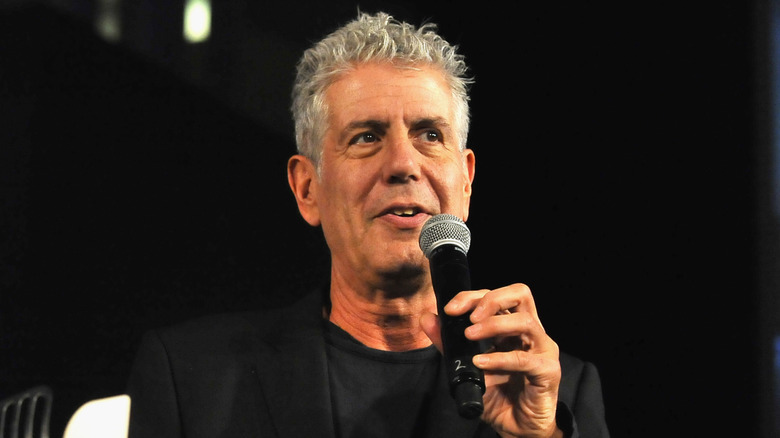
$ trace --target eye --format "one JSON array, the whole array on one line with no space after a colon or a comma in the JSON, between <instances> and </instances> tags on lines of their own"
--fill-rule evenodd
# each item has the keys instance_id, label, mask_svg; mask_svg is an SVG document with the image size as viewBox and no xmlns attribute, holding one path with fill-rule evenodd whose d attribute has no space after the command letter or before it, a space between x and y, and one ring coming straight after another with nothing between
<instances>
[{"instance_id":1,"label":"eye","mask_svg":"<svg viewBox=\"0 0 780 438\"><path fill-rule=\"evenodd\" d=\"M379 137L374 134L369 132L365 132L357 135L352 138L349 142L350 145L361 144L373 143L379 141Z\"/></svg>"},{"instance_id":2,"label":"eye","mask_svg":"<svg viewBox=\"0 0 780 438\"><path fill-rule=\"evenodd\" d=\"M419 134L418 138L426 142L442 142L443 140L442 136L439 131L435 130L426 130Z\"/></svg>"}]
</instances>

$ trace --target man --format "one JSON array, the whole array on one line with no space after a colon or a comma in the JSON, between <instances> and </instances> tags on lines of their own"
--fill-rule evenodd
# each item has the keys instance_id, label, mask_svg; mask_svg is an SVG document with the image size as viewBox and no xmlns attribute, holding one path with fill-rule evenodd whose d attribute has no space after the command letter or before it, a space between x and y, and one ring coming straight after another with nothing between
<instances>
[{"instance_id":1,"label":"man","mask_svg":"<svg viewBox=\"0 0 780 438\"><path fill-rule=\"evenodd\" d=\"M148 334L140 351L128 389L132 399L130 436L429 437L521 437L607 436L598 375L593 366L561 353L541 325L530 290L521 283L494 290L461 291L443 310L452 316L469 313L472 324L464 333L470 340L493 340L494 348L474 357L474 364L485 372L484 412L480 420L459 418L440 367L441 336L428 263L417 242L423 223L434 214L447 213L467 220L475 168L475 154L465 147L468 130L467 72L463 58L427 24L417 29L381 13L373 16L364 14L313 46L301 58L293 94L293 110L299 154L288 161L288 180L303 218L311 225L321 227L332 256L329 291L313 294L289 309L219 316Z\"/></svg>"}]
</instances>

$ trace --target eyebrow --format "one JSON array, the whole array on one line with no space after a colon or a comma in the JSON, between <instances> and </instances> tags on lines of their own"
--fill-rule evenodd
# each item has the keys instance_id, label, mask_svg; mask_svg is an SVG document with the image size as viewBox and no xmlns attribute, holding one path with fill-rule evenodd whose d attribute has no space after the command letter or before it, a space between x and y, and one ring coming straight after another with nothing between
<instances>
[{"instance_id":1,"label":"eyebrow","mask_svg":"<svg viewBox=\"0 0 780 438\"><path fill-rule=\"evenodd\" d=\"M388 122L375 119L368 119L364 120L357 120L349 123L342 131L339 141L343 142L352 132L367 129L376 132L381 135L385 133L389 129L390 123ZM416 130L434 127L442 129L447 129L451 126L443 117L434 117L432 118L422 118L414 120L410 123L410 130Z\"/></svg>"},{"instance_id":2,"label":"eyebrow","mask_svg":"<svg viewBox=\"0 0 780 438\"><path fill-rule=\"evenodd\" d=\"M444 118L440 117L436 117L434 118L424 118L416 120L411 123L411 127L413 130L426 128L435 127L442 129L450 128L450 124Z\"/></svg>"},{"instance_id":3,"label":"eyebrow","mask_svg":"<svg viewBox=\"0 0 780 438\"><path fill-rule=\"evenodd\" d=\"M389 127L389 123L374 119L368 119L364 120L357 120L349 123L341 132L339 136L339 143L343 143L353 132L367 129L378 133L383 134Z\"/></svg>"},{"instance_id":4,"label":"eyebrow","mask_svg":"<svg viewBox=\"0 0 780 438\"><path fill-rule=\"evenodd\" d=\"M348 124L344 131L350 131L364 129L368 128L382 132L387 130L390 124L387 122L383 122L379 120L373 119L368 119L366 120L362 120L354 121Z\"/></svg>"}]
</instances>

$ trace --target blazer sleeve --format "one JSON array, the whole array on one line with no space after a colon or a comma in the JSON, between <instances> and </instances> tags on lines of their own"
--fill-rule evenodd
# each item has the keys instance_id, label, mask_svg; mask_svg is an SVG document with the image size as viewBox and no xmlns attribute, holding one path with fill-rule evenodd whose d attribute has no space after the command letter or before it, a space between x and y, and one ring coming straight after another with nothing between
<instances>
[{"instance_id":1,"label":"blazer sleeve","mask_svg":"<svg viewBox=\"0 0 780 438\"><path fill-rule=\"evenodd\" d=\"M162 437L171 438L182 437L181 424L178 405L171 367L166 349L157 332L152 331L146 334L142 341L131 372L126 391L131 398L131 408L129 432L129 438L151 438Z\"/></svg>"},{"instance_id":2,"label":"blazer sleeve","mask_svg":"<svg viewBox=\"0 0 780 438\"><path fill-rule=\"evenodd\" d=\"M575 438L609 438L609 433L606 421L600 378L595 365L564 354L561 355L562 377L561 385L559 389L558 422L568 437Z\"/></svg>"}]
</instances>

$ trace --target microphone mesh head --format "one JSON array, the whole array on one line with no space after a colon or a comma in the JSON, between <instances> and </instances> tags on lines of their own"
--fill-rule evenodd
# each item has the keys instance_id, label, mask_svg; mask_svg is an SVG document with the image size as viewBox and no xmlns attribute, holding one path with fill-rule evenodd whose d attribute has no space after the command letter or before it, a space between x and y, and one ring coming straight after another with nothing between
<instances>
[{"instance_id":1,"label":"microphone mesh head","mask_svg":"<svg viewBox=\"0 0 780 438\"><path fill-rule=\"evenodd\" d=\"M448 244L457 245L464 253L468 252L471 241L470 231L466 225L459 217L449 214L440 214L430 218L423 226L419 238L419 245L426 257L430 258L432 251L441 245Z\"/></svg>"}]
</instances>

